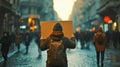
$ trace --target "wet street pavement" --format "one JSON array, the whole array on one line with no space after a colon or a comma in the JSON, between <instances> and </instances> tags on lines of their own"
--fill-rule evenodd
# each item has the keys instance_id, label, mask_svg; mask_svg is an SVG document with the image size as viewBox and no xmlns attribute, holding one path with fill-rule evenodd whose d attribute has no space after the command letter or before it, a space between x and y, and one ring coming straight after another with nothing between
<instances>
[{"instance_id":1,"label":"wet street pavement","mask_svg":"<svg viewBox=\"0 0 120 67\"><path fill-rule=\"evenodd\" d=\"M21 52L20 53L16 53L8 59L8 62L7 62L5 66L2 61L0 64L0 67L45 67L46 65L46 61L47 55L46 51L42 51L42 56L40 57L37 50L37 46L35 42L33 42L35 41L31 42L29 49L29 53L27 54L25 54L25 49L21 50ZM67 50L68 62L68 67L97 67L96 62L96 58L95 49L93 45L91 43L90 48L90 50L85 49L81 50L80 47L79 43L76 48L76 49ZM104 67L120 67L120 50L115 49L111 48L110 48L106 50L105 55ZM22 47L24 47L23 45Z\"/></svg>"}]
</instances>

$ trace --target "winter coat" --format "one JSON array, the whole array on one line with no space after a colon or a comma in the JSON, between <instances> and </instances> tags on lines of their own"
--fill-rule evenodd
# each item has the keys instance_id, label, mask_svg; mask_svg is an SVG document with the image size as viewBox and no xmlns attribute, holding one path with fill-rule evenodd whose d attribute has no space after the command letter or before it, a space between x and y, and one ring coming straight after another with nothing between
<instances>
[{"instance_id":1,"label":"winter coat","mask_svg":"<svg viewBox=\"0 0 120 67\"><path fill-rule=\"evenodd\" d=\"M96 51L104 51L106 47L107 43L107 39L105 34L102 32L98 32L96 33L95 33L93 41L94 41L94 46L95 44ZM96 39L99 33L103 33L104 37L105 40L103 44L100 45L97 41L97 39Z\"/></svg>"},{"instance_id":2,"label":"winter coat","mask_svg":"<svg viewBox=\"0 0 120 67\"><path fill-rule=\"evenodd\" d=\"M11 46L10 38L7 32L7 36L3 36L0 40L1 45L2 43L1 47L1 51L4 52L8 52L9 50L10 44Z\"/></svg>"},{"instance_id":3,"label":"winter coat","mask_svg":"<svg viewBox=\"0 0 120 67\"><path fill-rule=\"evenodd\" d=\"M57 41L62 40L64 47L64 51L65 57L63 58L65 62L63 65L65 65L62 67L67 67L67 60L66 49L69 48L75 48L75 43L73 41L66 37L65 38L63 32L61 35L61 32L57 31L53 32L43 43L41 43L40 47L42 51L45 50L49 49L48 45L49 45L51 39L56 40ZM47 57L47 67L50 67L49 64L50 61L49 60L48 61L49 57Z\"/></svg>"},{"instance_id":4,"label":"winter coat","mask_svg":"<svg viewBox=\"0 0 120 67\"><path fill-rule=\"evenodd\" d=\"M27 44L31 42L31 38L30 33L26 33L25 36L25 43Z\"/></svg>"},{"instance_id":5,"label":"winter coat","mask_svg":"<svg viewBox=\"0 0 120 67\"><path fill-rule=\"evenodd\" d=\"M74 35L76 39L80 39L80 33L76 31L74 34Z\"/></svg>"},{"instance_id":6,"label":"winter coat","mask_svg":"<svg viewBox=\"0 0 120 67\"><path fill-rule=\"evenodd\" d=\"M85 41L85 32L81 31L80 34L80 41Z\"/></svg>"},{"instance_id":7,"label":"winter coat","mask_svg":"<svg viewBox=\"0 0 120 67\"><path fill-rule=\"evenodd\" d=\"M15 37L16 39L16 45L20 45L20 44L22 41L22 37L19 32L18 35L17 33Z\"/></svg>"}]
</instances>

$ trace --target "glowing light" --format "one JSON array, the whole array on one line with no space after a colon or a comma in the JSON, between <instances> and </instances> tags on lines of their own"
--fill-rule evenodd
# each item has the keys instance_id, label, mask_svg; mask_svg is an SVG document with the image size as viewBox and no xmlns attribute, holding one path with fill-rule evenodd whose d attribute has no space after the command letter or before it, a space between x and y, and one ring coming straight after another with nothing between
<instances>
[{"instance_id":1,"label":"glowing light","mask_svg":"<svg viewBox=\"0 0 120 67\"><path fill-rule=\"evenodd\" d=\"M116 21L113 25L116 27L117 25Z\"/></svg>"},{"instance_id":2,"label":"glowing light","mask_svg":"<svg viewBox=\"0 0 120 67\"><path fill-rule=\"evenodd\" d=\"M35 29L35 27L33 26L31 26L30 29L33 33Z\"/></svg>"},{"instance_id":3,"label":"glowing light","mask_svg":"<svg viewBox=\"0 0 120 67\"><path fill-rule=\"evenodd\" d=\"M77 27L76 30L78 32L80 32L80 27Z\"/></svg>"},{"instance_id":4,"label":"glowing light","mask_svg":"<svg viewBox=\"0 0 120 67\"><path fill-rule=\"evenodd\" d=\"M19 29L26 29L26 26L24 25L19 27L21 28Z\"/></svg>"},{"instance_id":5,"label":"glowing light","mask_svg":"<svg viewBox=\"0 0 120 67\"><path fill-rule=\"evenodd\" d=\"M107 23L111 20L109 16L105 16L104 18L104 22Z\"/></svg>"},{"instance_id":6,"label":"glowing light","mask_svg":"<svg viewBox=\"0 0 120 67\"><path fill-rule=\"evenodd\" d=\"M117 27L117 23L115 21L112 26L112 29L115 30L116 30Z\"/></svg>"},{"instance_id":7,"label":"glowing light","mask_svg":"<svg viewBox=\"0 0 120 67\"><path fill-rule=\"evenodd\" d=\"M28 24L30 24L32 20L32 18L28 18Z\"/></svg>"},{"instance_id":8,"label":"glowing light","mask_svg":"<svg viewBox=\"0 0 120 67\"><path fill-rule=\"evenodd\" d=\"M59 16L61 19L62 20L68 20L70 14L72 10L73 5L76 0L53 0L54 2L54 6L53 6L55 11L56 11Z\"/></svg>"}]
</instances>

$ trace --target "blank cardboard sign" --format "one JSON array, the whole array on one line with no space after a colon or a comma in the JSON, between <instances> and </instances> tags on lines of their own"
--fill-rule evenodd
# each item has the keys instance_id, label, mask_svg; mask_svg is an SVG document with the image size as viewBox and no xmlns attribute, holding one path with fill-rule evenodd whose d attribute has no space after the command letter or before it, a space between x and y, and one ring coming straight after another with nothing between
<instances>
[{"instance_id":1,"label":"blank cardboard sign","mask_svg":"<svg viewBox=\"0 0 120 67\"><path fill-rule=\"evenodd\" d=\"M73 35L73 26L72 21L42 21L40 22L41 30L41 39L45 39L52 33L54 25L58 22L60 22L61 26L62 25L64 36L69 37L67 38L71 38Z\"/></svg>"}]
</instances>

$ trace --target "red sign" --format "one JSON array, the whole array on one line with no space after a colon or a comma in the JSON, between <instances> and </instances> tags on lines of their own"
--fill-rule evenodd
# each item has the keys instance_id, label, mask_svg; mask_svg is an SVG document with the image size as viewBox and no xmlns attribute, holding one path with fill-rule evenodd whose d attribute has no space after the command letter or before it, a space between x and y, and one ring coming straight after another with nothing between
<instances>
[{"instance_id":1,"label":"red sign","mask_svg":"<svg viewBox=\"0 0 120 67\"><path fill-rule=\"evenodd\" d=\"M111 20L109 16L105 16L104 18L104 22L107 23Z\"/></svg>"}]
</instances>

